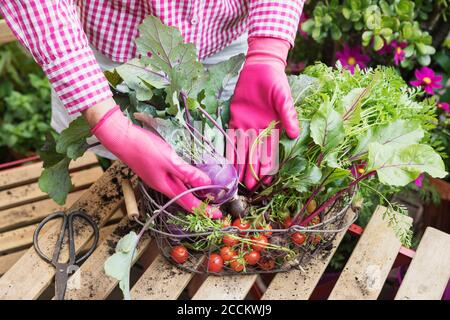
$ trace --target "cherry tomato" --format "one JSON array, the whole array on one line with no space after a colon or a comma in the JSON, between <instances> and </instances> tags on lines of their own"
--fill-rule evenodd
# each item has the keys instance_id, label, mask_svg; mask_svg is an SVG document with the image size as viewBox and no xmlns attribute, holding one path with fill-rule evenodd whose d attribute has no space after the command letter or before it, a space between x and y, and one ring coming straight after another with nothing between
<instances>
[{"instance_id":1,"label":"cherry tomato","mask_svg":"<svg viewBox=\"0 0 450 320\"><path fill-rule=\"evenodd\" d=\"M317 208L317 204L315 200L313 198L313 200L309 202L306 209L308 214L309 214L313 213L316 209Z\"/></svg>"},{"instance_id":2,"label":"cherry tomato","mask_svg":"<svg viewBox=\"0 0 450 320\"><path fill-rule=\"evenodd\" d=\"M225 246L220 249L220 255L224 261L229 261L233 259L236 256L236 252L229 247L227 246Z\"/></svg>"},{"instance_id":3,"label":"cherry tomato","mask_svg":"<svg viewBox=\"0 0 450 320\"><path fill-rule=\"evenodd\" d=\"M244 255L244 258L247 263L247 264L252 265L256 265L260 259L261 257L260 252L256 251L252 251Z\"/></svg>"},{"instance_id":4,"label":"cherry tomato","mask_svg":"<svg viewBox=\"0 0 450 320\"><path fill-rule=\"evenodd\" d=\"M235 220L234 219L232 226L236 227L241 230L246 230L250 228L250 223L244 221L239 218ZM247 234L246 232L242 232L241 235L245 235Z\"/></svg>"},{"instance_id":5,"label":"cherry tomato","mask_svg":"<svg viewBox=\"0 0 450 320\"><path fill-rule=\"evenodd\" d=\"M261 226L257 229L262 230L272 230L272 226L269 224ZM274 233L270 232L265 231L267 232L262 232L260 233L267 237L273 236L271 235Z\"/></svg>"},{"instance_id":6,"label":"cherry tomato","mask_svg":"<svg viewBox=\"0 0 450 320\"><path fill-rule=\"evenodd\" d=\"M213 253L212 255L211 253L208 262L208 271L217 273L221 271L223 267L223 261L222 257L218 254Z\"/></svg>"},{"instance_id":7,"label":"cherry tomato","mask_svg":"<svg viewBox=\"0 0 450 320\"><path fill-rule=\"evenodd\" d=\"M239 240L234 237L229 235L225 235L223 238L223 242L226 246L231 247L232 247L238 244L239 242Z\"/></svg>"},{"instance_id":8,"label":"cherry tomato","mask_svg":"<svg viewBox=\"0 0 450 320\"><path fill-rule=\"evenodd\" d=\"M256 237L252 237L252 240L256 243L252 243L251 248L255 251L261 251L267 246L269 242L267 238L264 235L260 235Z\"/></svg>"},{"instance_id":9,"label":"cherry tomato","mask_svg":"<svg viewBox=\"0 0 450 320\"><path fill-rule=\"evenodd\" d=\"M231 261L230 266L234 271L239 272L243 271L245 268L245 264L241 262L237 259L235 259Z\"/></svg>"},{"instance_id":10,"label":"cherry tomato","mask_svg":"<svg viewBox=\"0 0 450 320\"><path fill-rule=\"evenodd\" d=\"M292 240L295 244L300 246L301 245L306 241L306 235L304 233L296 232L292 234L291 237Z\"/></svg>"},{"instance_id":11,"label":"cherry tomato","mask_svg":"<svg viewBox=\"0 0 450 320\"><path fill-rule=\"evenodd\" d=\"M290 217L286 217L283 222L284 229L285 227L286 229L290 227L292 224L292 218Z\"/></svg>"},{"instance_id":12,"label":"cherry tomato","mask_svg":"<svg viewBox=\"0 0 450 320\"><path fill-rule=\"evenodd\" d=\"M275 263L274 259L266 257L262 257L259 262L258 265L261 269L266 271L271 270L275 267Z\"/></svg>"},{"instance_id":13,"label":"cherry tomato","mask_svg":"<svg viewBox=\"0 0 450 320\"><path fill-rule=\"evenodd\" d=\"M320 243L322 239L320 235L314 235L316 236L312 237L311 242L313 245L316 245Z\"/></svg>"},{"instance_id":14,"label":"cherry tomato","mask_svg":"<svg viewBox=\"0 0 450 320\"><path fill-rule=\"evenodd\" d=\"M182 245L178 245L178 246L173 247L171 251L171 256L174 261L180 264L181 264L185 263L188 259L189 258L189 254L186 248Z\"/></svg>"}]
</instances>

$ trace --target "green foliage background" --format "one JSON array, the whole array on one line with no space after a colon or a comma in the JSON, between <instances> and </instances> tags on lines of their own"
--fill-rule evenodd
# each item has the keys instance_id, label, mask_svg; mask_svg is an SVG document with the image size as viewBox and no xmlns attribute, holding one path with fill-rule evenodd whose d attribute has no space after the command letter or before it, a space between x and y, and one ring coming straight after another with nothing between
<instances>
[{"instance_id":1,"label":"green foliage background","mask_svg":"<svg viewBox=\"0 0 450 320\"><path fill-rule=\"evenodd\" d=\"M36 151L43 143L45 139L45 135L51 131L50 122L50 87L49 83L41 69L25 51L16 42L0 46L0 162L11 160L15 157L27 155Z\"/></svg>"}]
</instances>

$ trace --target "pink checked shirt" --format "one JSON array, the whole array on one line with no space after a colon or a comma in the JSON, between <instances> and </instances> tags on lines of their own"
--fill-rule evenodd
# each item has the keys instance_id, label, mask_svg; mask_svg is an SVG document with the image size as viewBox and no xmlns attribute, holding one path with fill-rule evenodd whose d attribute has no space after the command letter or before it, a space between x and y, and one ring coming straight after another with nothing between
<instances>
[{"instance_id":1,"label":"pink checked shirt","mask_svg":"<svg viewBox=\"0 0 450 320\"><path fill-rule=\"evenodd\" d=\"M202 59L224 48L243 33L248 30L249 36L278 38L286 40L293 44L304 0L0 0L0 12L20 41L31 53L37 62L42 66L55 90L70 114L83 110L112 96L108 83L94 57L90 44L114 61L123 62L134 57L136 49L133 41L138 35L138 27L144 18L150 14L158 17L167 25L179 27L186 42L194 43L198 49L199 58Z\"/></svg>"}]
</instances>

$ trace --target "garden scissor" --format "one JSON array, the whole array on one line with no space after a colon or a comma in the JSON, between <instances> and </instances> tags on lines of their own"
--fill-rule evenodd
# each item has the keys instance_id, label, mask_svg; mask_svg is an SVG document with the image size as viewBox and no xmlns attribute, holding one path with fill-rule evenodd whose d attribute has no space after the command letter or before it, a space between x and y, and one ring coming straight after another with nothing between
<instances>
[{"instance_id":1,"label":"garden scissor","mask_svg":"<svg viewBox=\"0 0 450 320\"><path fill-rule=\"evenodd\" d=\"M99 237L98 227L89 215L81 211L74 211L67 214L61 211L52 214L47 217L39 224L34 233L33 240L34 247L37 253L42 259L51 264L56 268L55 281L55 300L64 300L64 297L67 285L69 275L77 269L79 263L91 255L96 247ZM40 248L38 242L39 233L48 222L59 218L63 220L58 238L51 258L43 253ZM94 230L94 240L91 248L82 256L78 258L76 254L74 236L74 222L76 218L86 222ZM64 244L66 233L68 235L69 260L65 263L59 262L61 250Z\"/></svg>"}]
</instances>

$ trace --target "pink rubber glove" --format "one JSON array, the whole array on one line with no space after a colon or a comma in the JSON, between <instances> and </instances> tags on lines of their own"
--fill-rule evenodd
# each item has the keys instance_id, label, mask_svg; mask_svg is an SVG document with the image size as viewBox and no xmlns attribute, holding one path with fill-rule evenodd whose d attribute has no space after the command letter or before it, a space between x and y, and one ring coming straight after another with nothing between
<instances>
[{"instance_id":1,"label":"pink rubber glove","mask_svg":"<svg viewBox=\"0 0 450 320\"><path fill-rule=\"evenodd\" d=\"M240 129L247 132L243 137L236 131L230 130L230 137L235 140L239 157L229 155L231 150L227 145L227 157L236 164L240 173L240 180L244 182L248 189L252 189L257 183L260 178L265 177L262 182L269 183L276 167L277 156L274 150L278 145L278 141L273 141L275 136L269 137L252 153L252 159L249 159L250 149L258 133L263 129L267 128L272 121L278 121L277 129L284 129L288 137L292 139L296 138L300 132L296 111L293 104L290 88L285 72L286 60L290 45L287 41L273 38L250 38L248 51L245 63L239 77L230 108L231 117L229 129ZM252 129L256 129L257 133L252 135ZM250 162L253 166L254 172L250 170Z\"/></svg>"},{"instance_id":2,"label":"pink rubber glove","mask_svg":"<svg viewBox=\"0 0 450 320\"><path fill-rule=\"evenodd\" d=\"M162 193L171 198L185 191L190 187L196 187L211 184L210 178L204 173L198 169L188 164L179 157L170 145L154 133L133 124L122 113L117 106L106 113L92 130L92 132L104 146L132 169L149 187ZM191 194L187 194L176 202L185 209L189 211L200 205L201 201ZM209 207L208 210L213 218L219 218L223 215L219 210Z\"/></svg>"}]
</instances>

